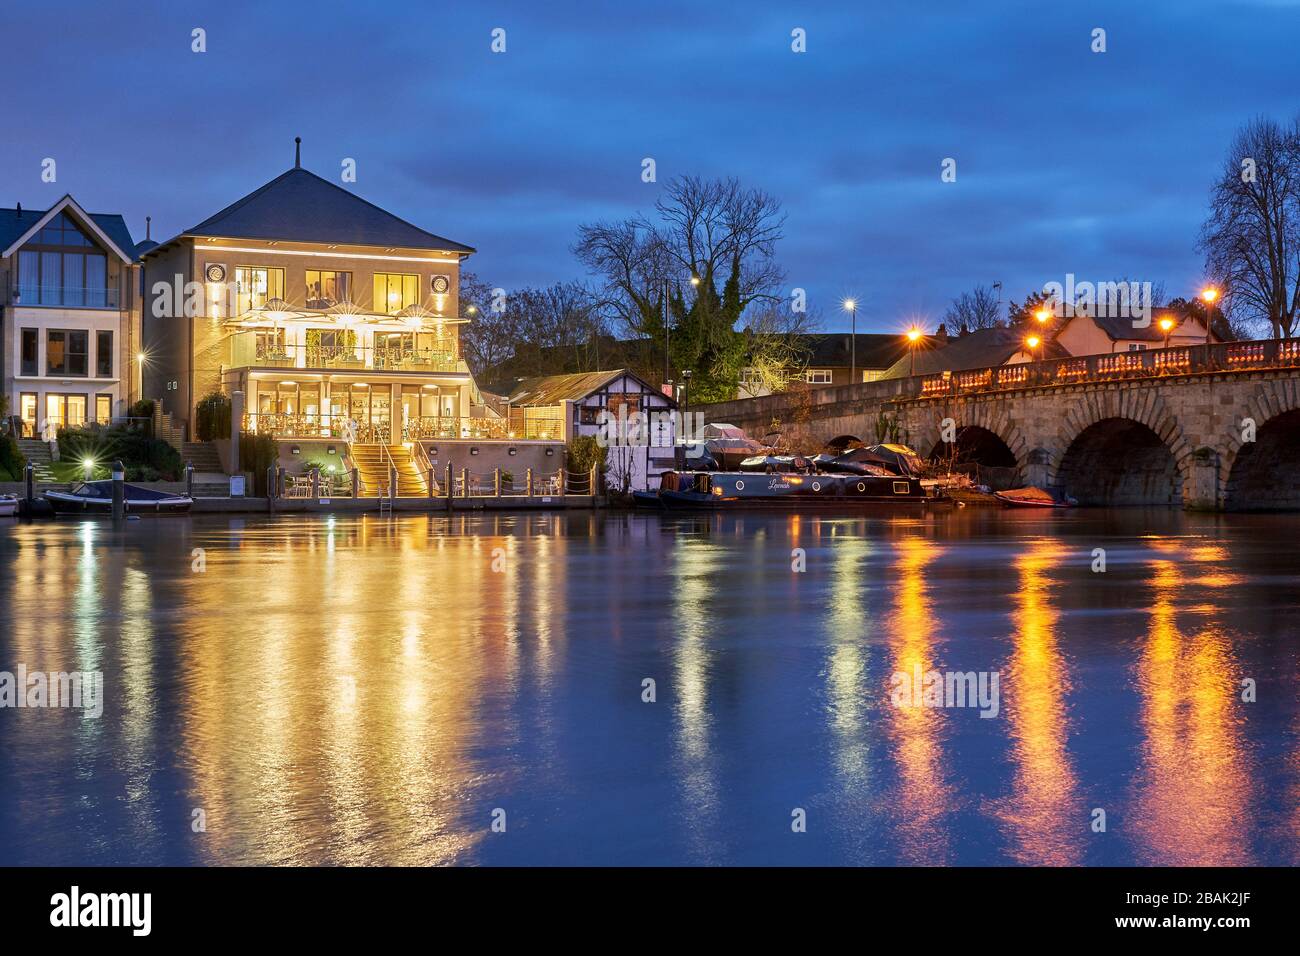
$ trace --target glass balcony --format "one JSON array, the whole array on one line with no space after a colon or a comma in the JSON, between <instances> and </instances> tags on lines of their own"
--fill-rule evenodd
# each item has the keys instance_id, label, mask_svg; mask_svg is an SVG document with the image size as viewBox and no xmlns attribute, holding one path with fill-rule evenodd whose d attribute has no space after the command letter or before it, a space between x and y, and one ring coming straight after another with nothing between
<instances>
[{"instance_id":1,"label":"glass balcony","mask_svg":"<svg viewBox=\"0 0 1300 956\"><path fill-rule=\"evenodd\" d=\"M261 367L320 370L368 370L440 373L467 371L464 363L459 360L454 339L437 340L431 348L405 348L333 345L283 345L251 332L241 332L230 336L230 367Z\"/></svg>"},{"instance_id":2,"label":"glass balcony","mask_svg":"<svg viewBox=\"0 0 1300 956\"><path fill-rule=\"evenodd\" d=\"M119 290L114 288L77 288L31 285L20 285L11 290L11 304L26 306L56 306L78 308L102 308L115 309L119 307L120 299Z\"/></svg>"}]
</instances>

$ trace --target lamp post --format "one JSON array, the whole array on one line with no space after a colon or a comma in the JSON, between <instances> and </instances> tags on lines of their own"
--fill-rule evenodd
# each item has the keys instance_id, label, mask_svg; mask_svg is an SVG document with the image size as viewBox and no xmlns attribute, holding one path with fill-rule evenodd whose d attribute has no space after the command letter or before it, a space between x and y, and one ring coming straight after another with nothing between
<instances>
[{"instance_id":1,"label":"lamp post","mask_svg":"<svg viewBox=\"0 0 1300 956\"><path fill-rule=\"evenodd\" d=\"M682 372L683 383L683 419L689 411L689 387L692 374L691 370L687 369Z\"/></svg>"},{"instance_id":2,"label":"lamp post","mask_svg":"<svg viewBox=\"0 0 1300 956\"><path fill-rule=\"evenodd\" d=\"M1166 315L1159 320L1159 327L1164 333L1164 348L1167 350L1170 346L1170 336L1175 324L1173 320L1170 316Z\"/></svg>"},{"instance_id":3,"label":"lamp post","mask_svg":"<svg viewBox=\"0 0 1300 956\"><path fill-rule=\"evenodd\" d=\"M1208 347L1211 343L1212 308L1214 303L1218 297L1218 290L1212 287L1207 287L1201 291L1200 296L1205 304L1205 310L1206 332L1205 343Z\"/></svg>"},{"instance_id":4,"label":"lamp post","mask_svg":"<svg viewBox=\"0 0 1300 956\"><path fill-rule=\"evenodd\" d=\"M919 328L913 327L907 331L906 336L909 344L910 360L910 376L915 377L915 358L916 346L922 334Z\"/></svg>"},{"instance_id":5,"label":"lamp post","mask_svg":"<svg viewBox=\"0 0 1300 956\"><path fill-rule=\"evenodd\" d=\"M851 298L846 298L843 303L843 308L851 313L851 331L850 342L851 360L850 383L851 384L856 382L856 301Z\"/></svg>"}]
</instances>

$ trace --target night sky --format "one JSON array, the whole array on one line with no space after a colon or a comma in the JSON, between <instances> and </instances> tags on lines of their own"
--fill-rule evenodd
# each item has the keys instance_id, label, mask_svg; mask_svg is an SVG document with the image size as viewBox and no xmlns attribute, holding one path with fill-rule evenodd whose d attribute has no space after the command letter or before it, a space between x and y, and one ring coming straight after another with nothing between
<instances>
[{"instance_id":1,"label":"night sky","mask_svg":"<svg viewBox=\"0 0 1300 956\"><path fill-rule=\"evenodd\" d=\"M123 212L138 241L151 214L155 240L190 227L293 165L293 136L303 136L303 165L337 182L343 157L357 160L359 195L431 231L477 247L468 267L505 289L583 276L570 251L578 223L649 211L662 184L678 173L736 177L779 197L789 214L778 257L833 329L847 325L836 304L846 294L860 299L859 330L892 330L917 319L934 326L951 297L977 283L1004 282L1004 300L1063 277L1164 281L1171 296L1193 290L1203 274L1195 242L1210 186L1235 128L1257 113L1288 121L1300 111L1300 0L945 3L766 4L751 2L357 3L5 2L0 11L6 82L0 139L0 206L46 207L68 191L92 212ZM642 158L656 159L659 183L641 182ZM190 52L194 27L206 29L208 53ZM791 52L791 29L807 30L807 53ZM39 179L45 156L58 161L56 184ZM507 53L491 53L491 30L506 29ZM957 182L940 182L940 163L957 159ZM1105 28L1107 53L1090 52L1095 27Z\"/></svg>"}]
</instances>

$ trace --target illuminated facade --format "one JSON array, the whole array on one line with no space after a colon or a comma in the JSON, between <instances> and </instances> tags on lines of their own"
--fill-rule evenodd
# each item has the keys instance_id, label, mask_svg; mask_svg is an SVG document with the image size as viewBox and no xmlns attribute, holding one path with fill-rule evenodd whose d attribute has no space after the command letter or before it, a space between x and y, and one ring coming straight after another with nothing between
<instances>
[{"instance_id":1,"label":"illuminated facade","mask_svg":"<svg viewBox=\"0 0 1300 956\"><path fill-rule=\"evenodd\" d=\"M143 393L159 400L174 419L192 424L196 403L212 393L244 393L244 429L285 439L342 439L351 443L396 445L426 440L506 437L506 426L483 400L460 353L459 269L474 248L428 233L298 166L194 227L142 254L145 282Z\"/></svg>"}]
</instances>

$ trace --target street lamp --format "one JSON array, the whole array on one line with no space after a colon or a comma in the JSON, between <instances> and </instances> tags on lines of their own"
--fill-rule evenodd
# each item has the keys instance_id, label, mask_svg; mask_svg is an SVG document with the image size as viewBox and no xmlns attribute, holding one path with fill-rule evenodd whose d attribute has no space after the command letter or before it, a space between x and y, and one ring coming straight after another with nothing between
<instances>
[{"instance_id":1,"label":"street lamp","mask_svg":"<svg viewBox=\"0 0 1300 956\"><path fill-rule=\"evenodd\" d=\"M843 308L851 313L851 335L850 339L851 361L850 384L856 382L856 301L852 298L846 298L843 303Z\"/></svg>"},{"instance_id":2,"label":"street lamp","mask_svg":"<svg viewBox=\"0 0 1300 956\"><path fill-rule=\"evenodd\" d=\"M1212 308L1219 295L1218 290L1212 287L1205 287L1200 294L1200 298L1204 301L1205 305L1206 336L1205 343L1208 347L1211 343Z\"/></svg>"},{"instance_id":3,"label":"street lamp","mask_svg":"<svg viewBox=\"0 0 1300 956\"><path fill-rule=\"evenodd\" d=\"M1164 348L1169 349L1170 337L1172 331L1175 326L1175 322L1170 316L1166 315L1161 318L1158 323L1160 328L1164 333Z\"/></svg>"},{"instance_id":4,"label":"street lamp","mask_svg":"<svg viewBox=\"0 0 1300 956\"><path fill-rule=\"evenodd\" d=\"M1034 314L1037 321L1039 322L1040 326L1045 326L1051 319L1053 314L1051 310L1045 307L1040 307Z\"/></svg>"},{"instance_id":5,"label":"street lamp","mask_svg":"<svg viewBox=\"0 0 1300 956\"><path fill-rule=\"evenodd\" d=\"M1029 350L1031 361L1033 357L1033 350L1039 347L1042 343L1042 339L1036 335L1030 335L1025 339L1025 343ZM1042 357L1040 352L1040 361Z\"/></svg>"},{"instance_id":6,"label":"street lamp","mask_svg":"<svg viewBox=\"0 0 1300 956\"><path fill-rule=\"evenodd\" d=\"M910 375L915 377L915 358L916 346L922 335L921 329L912 326L905 334L909 344L910 358Z\"/></svg>"},{"instance_id":7,"label":"street lamp","mask_svg":"<svg viewBox=\"0 0 1300 956\"><path fill-rule=\"evenodd\" d=\"M682 409L684 417L688 413L689 407L689 387L692 374L691 370L687 369L682 371L683 383L683 405Z\"/></svg>"}]
</instances>

